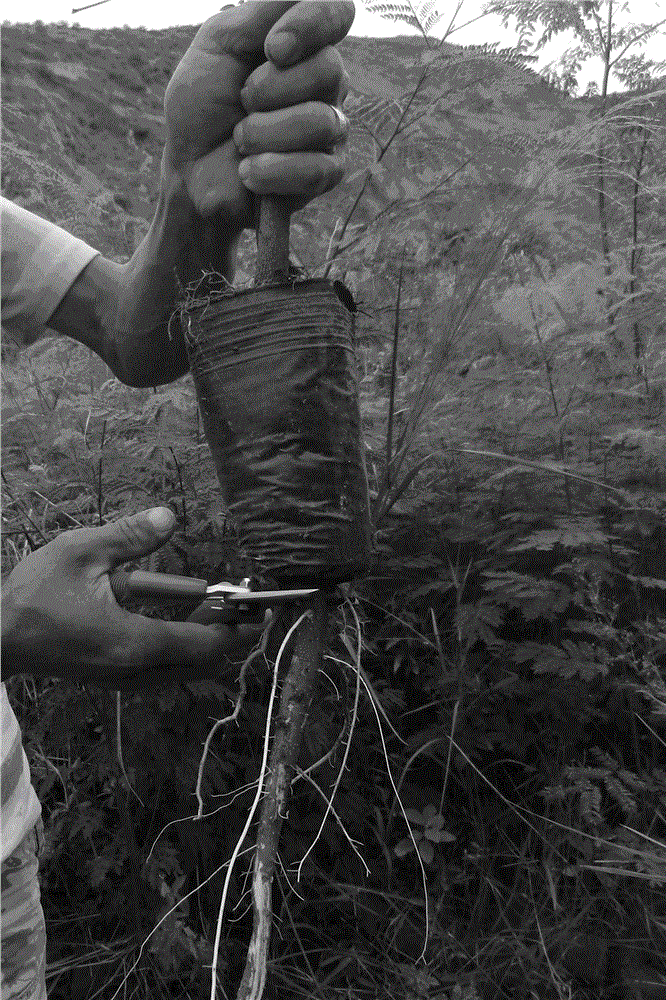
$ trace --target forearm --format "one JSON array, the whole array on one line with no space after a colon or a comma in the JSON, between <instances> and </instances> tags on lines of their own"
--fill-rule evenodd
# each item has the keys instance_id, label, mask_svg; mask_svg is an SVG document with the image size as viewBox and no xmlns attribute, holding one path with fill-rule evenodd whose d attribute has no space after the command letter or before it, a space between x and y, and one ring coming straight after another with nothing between
<instances>
[{"instance_id":1,"label":"forearm","mask_svg":"<svg viewBox=\"0 0 666 1000\"><path fill-rule=\"evenodd\" d=\"M205 270L216 270L233 281L238 237L202 223L178 179L163 177L157 208L149 230L141 244L127 264L117 264L101 256L94 258L74 283L49 322L51 328L84 344L100 356L121 382L134 386L151 386L170 382L186 373L189 368L179 317L173 315L185 287Z\"/></svg>"}]
</instances>

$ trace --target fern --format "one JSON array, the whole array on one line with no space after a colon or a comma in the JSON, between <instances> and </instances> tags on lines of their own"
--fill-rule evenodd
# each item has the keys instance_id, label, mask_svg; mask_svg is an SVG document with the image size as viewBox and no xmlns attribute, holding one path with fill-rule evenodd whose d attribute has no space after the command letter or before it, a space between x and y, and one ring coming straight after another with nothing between
<instances>
[{"instance_id":1,"label":"fern","mask_svg":"<svg viewBox=\"0 0 666 1000\"><path fill-rule=\"evenodd\" d=\"M562 773L563 783L557 786L547 786L541 792L546 801L564 801L569 798L579 797L580 816L588 826L599 827L604 821L601 808L603 789L626 816L632 816L640 810L636 795L650 792L649 784L625 768L620 768L618 762L597 748L592 748L592 752L600 761L600 766L593 767L575 766L566 766Z\"/></svg>"},{"instance_id":2,"label":"fern","mask_svg":"<svg viewBox=\"0 0 666 1000\"><path fill-rule=\"evenodd\" d=\"M532 550L541 551L551 551L558 545L567 549L574 549L603 546L608 544L609 536L599 528L597 520L593 518L578 518L573 519L569 518L556 518L557 528L535 531L518 543L510 547L508 551L515 553Z\"/></svg>"},{"instance_id":3,"label":"fern","mask_svg":"<svg viewBox=\"0 0 666 1000\"><path fill-rule=\"evenodd\" d=\"M442 13L437 12L437 0L423 0L419 3L381 3L367 2L365 5L369 12L378 14L386 20L394 21L400 21L418 29L425 36L432 27L443 17Z\"/></svg>"},{"instance_id":4,"label":"fern","mask_svg":"<svg viewBox=\"0 0 666 1000\"><path fill-rule=\"evenodd\" d=\"M462 51L466 57L476 56L496 59L507 65L524 69L529 69L529 64L537 61L538 57L522 52L517 47L507 47L498 49L499 41L461 46Z\"/></svg>"},{"instance_id":5,"label":"fern","mask_svg":"<svg viewBox=\"0 0 666 1000\"><path fill-rule=\"evenodd\" d=\"M659 668L652 660L646 658L641 668L636 671L640 681L627 683L627 688L635 691L643 697L650 706L651 714L661 719L666 718L666 681ZM662 653L666 646L666 621L664 621L661 635L662 645Z\"/></svg>"},{"instance_id":6,"label":"fern","mask_svg":"<svg viewBox=\"0 0 666 1000\"><path fill-rule=\"evenodd\" d=\"M604 649L585 642L575 642L564 638L559 646L528 642L520 644L514 653L513 658L516 663L530 662L535 674L553 674L564 680L569 680L578 676L584 681L592 681L608 674L608 665L604 660Z\"/></svg>"},{"instance_id":7,"label":"fern","mask_svg":"<svg viewBox=\"0 0 666 1000\"><path fill-rule=\"evenodd\" d=\"M540 617L550 620L563 613L570 603L572 595L569 588L555 580L543 579L517 573L512 571L489 570L484 573L485 579L484 588L493 594L494 600L502 606L519 609L525 621L530 621Z\"/></svg>"},{"instance_id":8,"label":"fern","mask_svg":"<svg viewBox=\"0 0 666 1000\"><path fill-rule=\"evenodd\" d=\"M591 32L584 19L586 3L573 3L568 0L500 0L496 0L489 7L489 11L500 15L506 27L510 17L516 18L521 29L522 36L531 39L536 22L540 21L546 25L543 35L534 45L537 50L550 41L554 34L573 28L579 37L589 37Z\"/></svg>"},{"instance_id":9,"label":"fern","mask_svg":"<svg viewBox=\"0 0 666 1000\"><path fill-rule=\"evenodd\" d=\"M434 26L443 19L444 13L437 10L437 0L424 0L414 3L408 2L384 3L366 2L365 6L369 12L378 14L385 19L396 22L401 21L419 30L426 39ZM529 63L536 62L538 57L528 54L518 47L506 47L498 50L499 41L457 47L457 52L443 52L438 49L425 54L427 63L436 58L446 59L447 67L453 62L467 61L472 57L494 58L510 66L526 69ZM452 21L442 40L446 39L454 29Z\"/></svg>"}]
</instances>

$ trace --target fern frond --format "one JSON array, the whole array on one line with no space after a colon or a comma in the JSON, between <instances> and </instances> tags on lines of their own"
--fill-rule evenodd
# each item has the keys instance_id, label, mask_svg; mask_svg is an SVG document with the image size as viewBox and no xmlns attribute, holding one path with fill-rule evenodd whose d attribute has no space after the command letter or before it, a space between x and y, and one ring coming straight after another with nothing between
<instances>
[{"instance_id":1,"label":"fern frond","mask_svg":"<svg viewBox=\"0 0 666 1000\"><path fill-rule=\"evenodd\" d=\"M638 692L650 705L651 713L662 718L666 716L666 683L658 667L655 663L645 660L642 668L638 671L641 681L627 684L627 687Z\"/></svg>"},{"instance_id":2,"label":"fern frond","mask_svg":"<svg viewBox=\"0 0 666 1000\"><path fill-rule=\"evenodd\" d=\"M578 788L580 796L580 814L582 819L592 828L600 826L603 821L600 811L601 797L601 792L599 787L591 782L587 779L581 779L578 784Z\"/></svg>"},{"instance_id":3,"label":"fern frond","mask_svg":"<svg viewBox=\"0 0 666 1000\"><path fill-rule=\"evenodd\" d=\"M370 2L365 4L366 9L371 13L376 13L386 20L395 21L401 21L422 31L423 29L410 3L374 3Z\"/></svg>"},{"instance_id":4,"label":"fern frond","mask_svg":"<svg viewBox=\"0 0 666 1000\"><path fill-rule=\"evenodd\" d=\"M538 61L538 57L521 52L517 47L506 47L501 49L497 49L499 42L495 42L476 44L471 44L461 47L461 53L467 61L473 57L491 57L499 60L509 65L522 68L526 68L529 63L533 63Z\"/></svg>"},{"instance_id":5,"label":"fern frond","mask_svg":"<svg viewBox=\"0 0 666 1000\"><path fill-rule=\"evenodd\" d=\"M616 760L592 746L591 751L604 763L604 767L586 767L571 765L563 768L563 775L571 784L567 787L550 787L544 790L546 801L563 800L569 795L579 794L581 815L590 826L598 825L602 820L600 808L601 800L601 785L605 787L609 795L623 811L626 815L632 815L639 811L635 797L630 789L636 792L647 791L648 784L626 769L620 769Z\"/></svg>"},{"instance_id":6,"label":"fern frond","mask_svg":"<svg viewBox=\"0 0 666 1000\"><path fill-rule=\"evenodd\" d=\"M391 3L379 3L369 2L364 5L372 13L377 13L385 19L395 21L402 21L420 30L424 36L441 20L444 14L438 10L438 0L421 0L421 2Z\"/></svg>"},{"instance_id":7,"label":"fern frond","mask_svg":"<svg viewBox=\"0 0 666 1000\"><path fill-rule=\"evenodd\" d=\"M615 775L604 775L604 782L609 794L627 815L631 815L637 812L637 806L633 797L621 781Z\"/></svg>"},{"instance_id":8,"label":"fern frond","mask_svg":"<svg viewBox=\"0 0 666 1000\"><path fill-rule=\"evenodd\" d=\"M619 778L627 785L637 791L646 791L648 787L647 783L626 769L619 769L617 773Z\"/></svg>"}]
</instances>

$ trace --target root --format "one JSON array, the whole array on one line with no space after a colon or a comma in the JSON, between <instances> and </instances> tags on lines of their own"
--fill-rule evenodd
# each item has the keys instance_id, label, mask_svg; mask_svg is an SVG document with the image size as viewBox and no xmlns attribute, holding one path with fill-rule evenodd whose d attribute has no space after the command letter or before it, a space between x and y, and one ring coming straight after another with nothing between
<instances>
[{"instance_id":1,"label":"root","mask_svg":"<svg viewBox=\"0 0 666 1000\"><path fill-rule=\"evenodd\" d=\"M239 690L233 712L225 718L217 720L209 732L204 745L204 750L200 761L195 792L198 803L198 808L196 819L202 818L204 805L201 793L201 787L205 763L213 736L219 727L237 719L242 706L246 691L245 677L250 664L259 657L266 654L267 644L272 624L272 620L267 625L262 635L260 645L250 653L242 665L238 678Z\"/></svg>"},{"instance_id":2,"label":"root","mask_svg":"<svg viewBox=\"0 0 666 1000\"><path fill-rule=\"evenodd\" d=\"M356 623L357 633L357 648L354 654L354 666L356 670L356 685L354 702L348 738L346 742L342 762L331 794L327 801L327 807L315 838L300 862L298 867L297 880L300 881L302 866L320 837L328 815L332 811L337 816L333 808L333 802L345 769L358 713L361 673L360 675L361 643L361 626L353 606L347 597L346 602L351 610ZM348 838L353 850L358 856L365 868L368 875L369 870L356 847L347 834L338 818L339 823Z\"/></svg>"},{"instance_id":3,"label":"root","mask_svg":"<svg viewBox=\"0 0 666 1000\"><path fill-rule=\"evenodd\" d=\"M290 667L284 680L278 715L275 721L271 756L265 779L260 785L265 789L257 836L252 889L254 924L245 967L237 995L237 1000L260 1000L265 986L272 917L272 885L282 824L286 814L288 794L295 768L315 677L321 664L323 636L325 630L327 609L325 597L320 593L312 600L312 612L298 636Z\"/></svg>"},{"instance_id":4,"label":"root","mask_svg":"<svg viewBox=\"0 0 666 1000\"><path fill-rule=\"evenodd\" d=\"M241 851L242 845L253 820L262 792L266 778L268 753L273 707L276 695L279 667L283 654L291 635L306 617L305 612L290 628L280 646L274 665L272 685L268 708L262 761L256 794L244 826L228 864L219 910L213 951L211 975L211 1000L215 1000L216 994L217 969L223 917L230 880L235 862ZM262 995L255 994L256 1000Z\"/></svg>"}]
</instances>

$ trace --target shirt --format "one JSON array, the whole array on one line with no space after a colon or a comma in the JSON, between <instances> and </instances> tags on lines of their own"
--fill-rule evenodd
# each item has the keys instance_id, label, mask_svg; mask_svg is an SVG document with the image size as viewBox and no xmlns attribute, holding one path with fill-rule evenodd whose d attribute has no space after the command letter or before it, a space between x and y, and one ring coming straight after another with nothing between
<instances>
[{"instance_id":1,"label":"shirt","mask_svg":"<svg viewBox=\"0 0 666 1000\"><path fill-rule=\"evenodd\" d=\"M98 252L63 229L0 197L1 218L2 310L2 327L11 340L22 346L32 343L46 333L47 323L73 283ZM6 688L2 682L0 694L0 824L1 858L3 863L34 825L41 814L41 806L31 783L29 765L22 743L19 725L8 699Z\"/></svg>"},{"instance_id":2,"label":"shirt","mask_svg":"<svg viewBox=\"0 0 666 1000\"><path fill-rule=\"evenodd\" d=\"M15 204L1 197L2 326L12 339L23 346L32 343L43 335L48 321L75 280L98 252L59 227Z\"/></svg>"}]
</instances>

